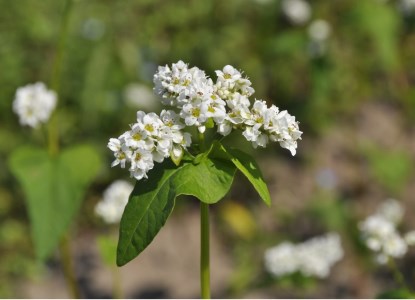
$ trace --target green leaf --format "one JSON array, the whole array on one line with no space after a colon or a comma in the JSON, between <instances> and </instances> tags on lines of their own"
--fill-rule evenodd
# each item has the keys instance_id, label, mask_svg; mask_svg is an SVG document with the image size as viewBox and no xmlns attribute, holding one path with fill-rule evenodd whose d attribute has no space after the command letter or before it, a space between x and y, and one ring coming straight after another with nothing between
<instances>
[{"instance_id":1,"label":"green leaf","mask_svg":"<svg viewBox=\"0 0 415 300\"><path fill-rule=\"evenodd\" d=\"M64 235L80 207L86 188L95 176L100 166L100 160L95 151L88 146L78 146L67 150L57 157L50 157L45 150L33 147L23 147L12 153L9 163L12 173L16 176L23 188L27 203L36 255L39 259L44 260L54 251L62 236Z\"/></svg>"},{"instance_id":2,"label":"green leaf","mask_svg":"<svg viewBox=\"0 0 415 300\"><path fill-rule=\"evenodd\" d=\"M271 204L271 199L268 188L263 178L263 176L258 165L253 157L246 153L237 149L231 148L226 149L225 147L218 142L215 142L212 147L209 155L216 158L221 159L228 159L235 165L238 170L242 172L245 176L251 183L262 199L269 207Z\"/></svg>"},{"instance_id":3,"label":"green leaf","mask_svg":"<svg viewBox=\"0 0 415 300\"><path fill-rule=\"evenodd\" d=\"M117 252L117 265L121 266L127 263L141 253L151 242L165 223L173 209L176 197L180 195L191 195L197 197L200 201L211 204L216 202L223 198L230 189L236 169L230 162L207 158L203 158L197 165L188 162L179 167L168 161L158 165L149 173L149 180L142 180L137 182L128 202L121 220L120 229L120 235Z\"/></svg>"}]
</instances>

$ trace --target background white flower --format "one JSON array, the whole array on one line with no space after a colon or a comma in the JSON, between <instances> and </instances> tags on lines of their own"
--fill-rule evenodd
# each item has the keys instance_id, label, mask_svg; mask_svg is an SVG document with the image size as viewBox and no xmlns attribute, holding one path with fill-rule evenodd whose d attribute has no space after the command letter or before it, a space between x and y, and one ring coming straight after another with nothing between
<instances>
[{"instance_id":1,"label":"background white flower","mask_svg":"<svg viewBox=\"0 0 415 300\"><path fill-rule=\"evenodd\" d=\"M110 185L103 193L103 198L95 207L95 213L103 219L107 223L111 224L119 222L123 213L125 207L128 201L130 195L134 187L129 182L122 180L117 180Z\"/></svg>"},{"instance_id":2,"label":"background white flower","mask_svg":"<svg viewBox=\"0 0 415 300\"><path fill-rule=\"evenodd\" d=\"M383 264L387 263L390 258L401 258L408 252L408 246L414 245L415 239L415 232L408 232L403 238L397 229L397 227L401 221L404 213L404 209L398 201L394 199L388 199L379 206L374 214L367 217L364 221L359 224L362 238L369 249L375 252L376 256L375 258L378 263Z\"/></svg>"},{"instance_id":3,"label":"background white flower","mask_svg":"<svg viewBox=\"0 0 415 300\"><path fill-rule=\"evenodd\" d=\"M343 257L344 253L341 244L340 236L336 233L328 233L328 234L310 239L302 243L295 245L289 242L285 242L275 247L268 249L265 253L264 257L266 270L277 277L291 274L295 272L299 272L306 276L315 276L319 278L325 278L329 275L331 267Z\"/></svg>"},{"instance_id":4,"label":"background white flower","mask_svg":"<svg viewBox=\"0 0 415 300\"><path fill-rule=\"evenodd\" d=\"M44 83L38 82L38 83L26 85L17 89L15 98L13 104L13 110L19 117L19 121L21 125L27 125L34 128L38 127L40 123L47 123L52 112L55 109L57 101L57 97L55 92L47 89Z\"/></svg>"},{"instance_id":5,"label":"background white flower","mask_svg":"<svg viewBox=\"0 0 415 300\"><path fill-rule=\"evenodd\" d=\"M317 41L326 41L329 37L331 33L331 28L330 24L326 21L322 19L316 19L309 25L308 30L308 34L310 38L311 39Z\"/></svg>"},{"instance_id":6,"label":"background white flower","mask_svg":"<svg viewBox=\"0 0 415 300\"><path fill-rule=\"evenodd\" d=\"M283 0L281 4L281 7L283 12L292 23L296 25L300 25L305 23L310 19L311 15L311 7L309 3L303 0Z\"/></svg>"}]
</instances>

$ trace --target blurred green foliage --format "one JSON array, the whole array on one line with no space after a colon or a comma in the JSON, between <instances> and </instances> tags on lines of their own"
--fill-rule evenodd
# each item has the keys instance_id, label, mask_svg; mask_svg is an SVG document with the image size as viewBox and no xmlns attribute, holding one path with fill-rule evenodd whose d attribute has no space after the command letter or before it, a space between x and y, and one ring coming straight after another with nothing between
<instances>
[{"instance_id":1,"label":"blurred green foliage","mask_svg":"<svg viewBox=\"0 0 415 300\"><path fill-rule=\"evenodd\" d=\"M356 0L342 1L309 1L312 7L312 19L304 25L295 26L284 15L279 0L262 1L246 0L176 0L172 1L156 0L74 0L62 70L62 80L58 106L59 130L62 144L66 146L87 142L95 145L110 165L111 154L105 147L109 137L117 136L135 119L136 111L145 107L128 105L126 87L133 82L152 87L152 76L158 65L172 63L180 59L204 69L210 75L227 64L232 64L249 76L256 90L255 96L276 104L281 110L286 109L301 121L301 128L308 136L321 134L339 120L354 122L357 108L365 102L385 102L401 109L407 124L412 124L415 116L415 50L415 14L402 14L397 8L397 1ZM28 235L27 215L22 191L10 174L6 161L11 152L19 146L28 143L45 145L45 132L21 127L12 111L12 103L16 89L25 84L42 81L50 85L65 0L0 0L0 140L0 287L0 296L10 297L14 294L10 283L12 278L29 275L33 262L28 258L33 256ZM271 238L254 226L242 227L225 212L224 218L233 225L234 234L247 237L234 250L237 266L233 287L236 294L251 285L252 274L261 274L261 256L265 247L271 243ZM376 181L389 192L399 195L410 176L413 162L404 151L386 152L378 148L362 152ZM346 205L330 198L310 207L309 213L326 229L347 229L351 222L346 216L351 213ZM324 18L332 27L324 55L313 55L310 51L310 38L307 32L310 21ZM91 194L101 194L100 188L114 179L125 176L124 170L106 168L102 171ZM243 209L238 212L246 219L252 219ZM249 246L256 259L243 250ZM290 236L289 230L280 234L279 238ZM276 208L279 214L285 208ZM290 216L292 224L297 220Z\"/></svg>"},{"instance_id":2,"label":"blurred green foliage","mask_svg":"<svg viewBox=\"0 0 415 300\"><path fill-rule=\"evenodd\" d=\"M402 150L387 151L374 146L369 146L364 150L373 177L391 194L389 195L396 197L401 196L403 189L407 184L413 172L413 165L414 163L409 152Z\"/></svg>"}]
</instances>

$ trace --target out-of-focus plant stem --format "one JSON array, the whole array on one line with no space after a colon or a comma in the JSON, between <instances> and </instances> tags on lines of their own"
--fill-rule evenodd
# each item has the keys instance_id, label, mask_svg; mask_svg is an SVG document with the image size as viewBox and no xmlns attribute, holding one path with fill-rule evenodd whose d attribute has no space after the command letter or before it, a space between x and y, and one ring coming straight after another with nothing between
<instances>
[{"instance_id":1,"label":"out-of-focus plant stem","mask_svg":"<svg viewBox=\"0 0 415 300\"><path fill-rule=\"evenodd\" d=\"M62 239L60 244L61 262L62 260L63 269L68 289L70 294L70 298L76 299L80 299L80 293L78 285L76 279L75 273L73 269L73 262L70 247L69 238L66 234Z\"/></svg>"},{"instance_id":2,"label":"out-of-focus plant stem","mask_svg":"<svg viewBox=\"0 0 415 300\"><path fill-rule=\"evenodd\" d=\"M121 282L120 269L116 266L115 265L112 267L113 287L113 298L116 299L121 299L125 298L123 294Z\"/></svg>"},{"instance_id":3,"label":"out-of-focus plant stem","mask_svg":"<svg viewBox=\"0 0 415 300\"><path fill-rule=\"evenodd\" d=\"M71 12L73 5L73 0L67 0L63 11L62 20L59 36L59 38L56 49L56 53L53 65L51 81L50 82L50 88L57 93L58 100L60 95L61 71L62 65L68 33L69 23ZM65 278L70 296L72 298L80 299L80 293L76 278L71 251L69 234L66 234L62 239L59 246L61 255L61 259ZM55 111L52 115L48 123L48 151L51 156L57 156L59 149L59 135L57 115Z\"/></svg>"},{"instance_id":4,"label":"out-of-focus plant stem","mask_svg":"<svg viewBox=\"0 0 415 300\"><path fill-rule=\"evenodd\" d=\"M402 274L399 270L393 258L389 258L388 261L388 265L392 272L395 280L401 287L409 291L409 289Z\"/></svg>"},{"instance_id":5,"label":"out-of-focus plant stem","mask_svg":"<svg viewBox=\"0 0 415 300\"><path fill-rule=\"evenodd\" d=\"M54 60L51 78L50 83L50 88L57 93L58 100L60 94L61 72L62 64L66 42L68 34L68 30L71 11L73 4L73 0L67 0L64 8L58 43L57 43L55 59ZM55 111L52 115L48 123L48 143L49 153L56 156L59 151L59 136L57 115Z\"/></svg>"}]
</instances>

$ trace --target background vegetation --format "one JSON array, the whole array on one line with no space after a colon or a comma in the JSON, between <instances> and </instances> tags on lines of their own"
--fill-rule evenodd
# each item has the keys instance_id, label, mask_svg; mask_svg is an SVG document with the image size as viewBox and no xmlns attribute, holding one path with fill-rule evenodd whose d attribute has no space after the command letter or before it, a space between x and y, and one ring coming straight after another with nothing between
<instances>
[{"instance_id":1,"label":"background vegetation","mask_svg":"<svg viewBox=\"0 0 415 300\"><path fill-rule=\"evenodd\" d=\"M213 208L214 234L224 250L217 253L232 266L223 272L224 280L212 287L214 297L373 297L388 288L396 287L388 270L377 266L358 239L357 222L374 211L377 204L389 197L398 198L406 208L404 228L415 229L413 218L415 186L413 167L415 156L415 10L402 9L402 1L351 0L345 1L311 1L311 19L300 25L293 24L282 11L281 0L211 0L207 1L185 0L168 1L158 0L74 0L62 69L61 92L59 96L59 129L62 146L85 142L93 144L105 162L88 193L72 231L74 236L73 249L80 265L85 253L94 253L92 260L99 265L100 257L82 242L101 234L116 234L117 227L109 228L94 215L93 207L112 180L129 176L118 168L110 170L111 154L106 147L108 139L119 135L134 121L137 110L157 111L161 109L148 94L156 67L181 60L205 70L210 75L228 63L244 71L253 83L257 99L262 98L295 115L304 134L295 158L277 146L255 152L269 182L273 200L272 208L267 210L241 177L226 201ZM44 297L49 294L29 287L48 285L53 273L60 274L56 256L46 265L36 263L29 234L30 229L22 190L6 165L9 154L18 146L29 143L45 144L44 132L21 127L12 111L12 103L17 87L40 81L50 84L64 4L64 0L0 0L0 247L0 297ZM335 267L333 276L325 281L297 277L276 281L263 272L262 251L284 240L300 241L311 236L333 230L341 234L346 253L344 261ZM170 285L168 277L159 276L149 294L143 289L134 290L125 283L126 296L195 297L192 290L182 293ZM331 25L331 32L321 53L313 50L315 45L308 32L309 25L315 19L324 19ZM84 278L85 270L78 266L79 280L83 282L84 296L105 295L109 290L92 289L94 278ZM196 203L191 200L180 202L173 218L186 218L198 209ZM410 253L399 264L408 282L415 282L412 264L415 260L415 253ZM166 271L172 276L181 271L166 261ZM181 223L173 222L169 225L178 227L171 233L180 235ZM140 268L135 270L128 269L124 272L149 272ZM242 140L234 141L246 147ZM88 273L97 266L91 264ZM215 264L211 272L215 277Z\"/></svg>"}]
</instances>

